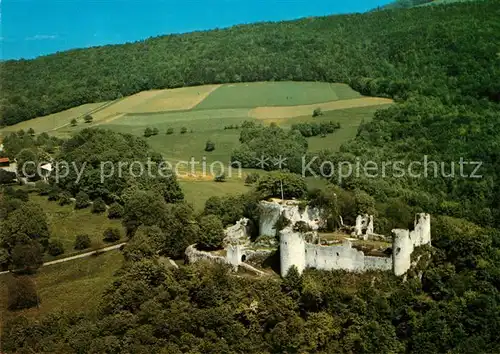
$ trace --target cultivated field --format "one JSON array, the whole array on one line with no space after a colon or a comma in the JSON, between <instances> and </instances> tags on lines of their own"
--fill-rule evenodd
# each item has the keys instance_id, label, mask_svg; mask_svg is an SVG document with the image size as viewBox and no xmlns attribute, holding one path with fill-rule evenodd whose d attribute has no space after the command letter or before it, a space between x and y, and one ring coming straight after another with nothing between
<instances>
[{"instance_id":1,"label":"cultivated field","mask_svg":"<svg viewBox=\"0 0 500 354\"><path fill-rule=\"evenodd\" d=\"M205 99L208 95L221 85L204 85L206 86L180 88L176 89L143 91L131 96L109 102L86 104L76 107L54 114L37 118L8 127L1 129L0 134L18 130L32 128L37 132L49 132L64 136L83 127L94 126L102 123L106 123L126 113L143 113L162 112L182 110L189 110ZM82 117L87 114L91 114L94 119L93 124L85 124ZM76 128L70 127L70 123L72 119L77 119L79 124Z\"/></svg>"},{"instance_id":2,"label":"cultivated field","mask_svg":"<svg viewBox=\"0 0 500 354\"><path fill-rule=\"evenodd\" d=\"M122 114L131 113L149 113L188 110L193 108L220 86L218 85L206 85L197 87L189 87L174 89L158 90L144 91L120 100L116 103L98 112L94 117L98 121Z\"/></svg>"},{"instance_id":3,"label":"cultivated field","mask_svg":"<svg viewBox=\"0 0 500 354\"><path fill-rule=\"evenodd\" d=\"M254 83L244 83L224 85L215 91L194 108L198 109L247 108L252 108L264 106L290 106L314 104L332 101L349 99L361 97L359 93L351 89L348 85L314 82L258 82Z\"/></svg>"},{"instance_id":4,"label":"cultivated field","mask_svg":"<svg viewBox=\"0 0 500 354\"><path fill-rule=\"evenodd\" d=\"M12 126L8 126L4 128L0 129L0 135L17 131L22 129L26 130L32 127L37 133L46 132L51 133L69 124L73 118L77 118L94 111L108 103L106 102L97 103L87 104L75 107L68 110L22 122Z\"/></svg>"},{"instance_id":5,"label":"cultivated field","mask_svg":"<svg viewBox=\"0 0 500 354\"><path fill-rule=\"evenodd\" d=\"M370 107L389 104L393 101L385 98L371 97L360 97L362 98L348 99L317 104L293 106L271 107L258 107L249 111L249 116L258 119L276 119L289 118L306 115L310 115L314 109L319 108L325 111L333 111L352 108L366 107Z\"/></svg>"},{"instance_id":6,"label":"cultivated field","mask_svg":"<svg viewBox=\"0 0 500 354\"><path fill-rule=\"evenodd\" d=\"M266 124L275 123L287 129L294 123L307 122L335 121L341 123L341 129L323 138L315 137L308 138L310 151L329 149L335 151L345 142L354 138L361 122L371 120L376 110L387 107L392 101L384 98L364 97L346 85L314 82L256 82L180 88L179 89L146 91L110 102L83 106L9 127L3 130L15 131L32 127L38 132L45 131L64 138L86 127L96 127L142 136L146 128L156 128L160 133L147 139L151 147L160 153L172 164L182 161L189 161L193 156L196 161L210 163L214 161L229 163L232 150L239 145L240 126L244 121L255 120ZM200 177L201 166L196 166L198 177L179 177L188 201L200 209L209 196L243 192L247 189L240 178L229 178L227 183L214 183L209 176ZM68 206L54 213L53 221L57 236L70 248L73 241L68 235L73 235L76 227L66 225L106 225L110 223L105 216L92 216L88 210L74 211ZM94 119L89 125L80 119L74 128L68 123L73 119L90 112ZM103 231L99 226L87 231L97 243ZM204 152L207 140L214 141L216 149L211 152ZM315 108L321 108L325 115L313 118L312 113ZM48 201L44 201L49 211L53 208ZM166 134L169 128L175 131L171 134ZM93 217L95 222L85 219ZM181 135L182 127L187 130Z\"/></svg>"}]
</instances>

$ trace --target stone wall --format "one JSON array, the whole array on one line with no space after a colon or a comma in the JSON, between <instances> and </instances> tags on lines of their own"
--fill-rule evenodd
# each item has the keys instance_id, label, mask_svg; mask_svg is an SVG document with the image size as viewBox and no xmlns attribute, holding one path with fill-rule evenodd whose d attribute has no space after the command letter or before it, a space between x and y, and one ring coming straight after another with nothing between
<instances>
[{"instance_id":1,"label":"stone wall","mask_svg":"<svg viewBox=\"0 0 500 354\"><path fill-rule=\"evenodd\" d=\"M415 247L430 244L431 239L430 228L430 214L417 214L415 221L415 226L413 231L400 229L393 230L393 252L392 257L385 257L365 256L363 252L353 248L351 242L347 240L341 245L326 246L309 243L304 240L304 234L296 232L289 226L280 231L280 247L281 275L285 276L292 266L296 266L300 273L307 267L325 270L341 269L356 272L371 270L377 270L388 271L392 269L395 275L403 275L411 268L411 256ZM364 219L369 223L370 219Z\"/></svg>"},{"instance_id":2,"label":"stone wall","mask_svg":"<svg viewBox=\"0 0 500 354\"><path fill-rule=\"evenodd\" d=\"M202 260L206 260L213 261L226 264L231 264L226 258L221 256L217 256L205 251L203 251L196 249L196 245L191 245L187 247L185 251L185 255L189 263L194 263Z\"/></svg>"},{"instance_id":3,"label":"stone wall","mask_svg":"<svg viewBox=\"0 0 500 354\"><path fill-rule=\"evenodd\" d=\"M363 252L353 248L351 242L346 239L342 245L330 246L325 246L308 243L303 241L303 236L290 233L285 234L281 233L282 239L287 240L280 244L281 260L281 275L285 276L291 266L295 265L300 273L307 267L325 270L337 270L341 269L356 272L361 272L369 270L382 270L386 271L392 269L392 259L389 257L381 257L365 256ZM302 248L304 249L304 257L299 253Z\"/></svg>"},{"instance_id":4,"label":"stone wall","mask_svg":"<svg viewBox=\"0 0 500 354\"><path fill-rule=\"evenodd\" d=\"M359 251L353 248L350 242L347 239L341 246L325 246L309 244L306 245L306 265L313 268L326 270L343 269L351 271L364 271L364 255L362 251Z\"/></svg>"},{"instance_id":5,"label":"stone wall","mask_svg":"<svg viewBox=\"0 0 500 354\"><path fill-rule=\"evenodd\" d=\"M242 245L251 244L251 229L250 220L246 218L243 218L236 222L236 224L225 229L224 232L225 235L224 242L225 245L231 244L235 245L237 244Z\"/></svg>"},{"instance_id":6,"label":"stone wall","mask_svg":"<svg viewBox=\"0 0 500 354\"><path fill-rule=\"evenodd\" d=\"M240 245L230 246L226 249L226 257L218 256L205 251L198 250L195 245L191 245L186 248L185 254L190 264L205 260L219 263L232 265L235 272L239 266L258 275L265 275L265 273L257 269L246 263L242 262L241 258L243 250Z\"/></svg>"},{"instance_id":7,"label":"stone wall","mask_svg":"<svg viewBox=\"0 0 500 354\"><path fill-rule=\"evenodd\" d=\"M381 257L369 256L365 256L364 262L365 268L365 270L374 270L387 271L391 271L393 267L393 259L390 257Z\"/></svg>"},{"instance_id":8,"label":"stone wall","mask_svg":"<svg viewBox=\"0 0 500 354\"><path fill-rule=\"evenodd\" d=\"M301 202L290 200L283 201L275 199L271 201L261 201L259 205L260 210L259 227L259 235L272 236L276 236L277 232L275 226L281 215L290 221L293 226L296 222L301 221L308 225L311 230L318 230L322 224L321 211L317 208L312 208L308 206L301 207Z\"/></svg>"},{"instance_id":9,"label":"stone wall","mask_svg":"<svg viewBox=\"0 0 500 354\"><path fill-rule=\"evenodd\" d=\"M393 270L395 275L403 275L411 268L411 255L416 247L428 244L431 245L431 236L430 215L428 214L422 213L416 215L414 226L414 230L398 229L392 230L393 236Z\"/></svg>"},{"instance_id":10,"label":"stone wall","mask_svg":"<svg viewBox=\"0 0 500 354\"><path fill-rule=\"evenodd\" d=\"M242 252L242 247L239 245L229 245L225 248L226 252L226 260L231 264L236 267L241 264L243 255Z\"/></svg>"}]
</instances>

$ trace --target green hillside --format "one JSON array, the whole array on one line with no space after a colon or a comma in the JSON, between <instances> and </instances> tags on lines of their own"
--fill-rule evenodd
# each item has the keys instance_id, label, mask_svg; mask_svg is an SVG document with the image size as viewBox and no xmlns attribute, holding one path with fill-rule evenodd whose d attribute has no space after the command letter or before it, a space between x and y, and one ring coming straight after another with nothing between
<instances>
[{"instance_id":1,"label":"green hillside","mask_svg":"<svg viewBox=\"0 0 500 354\"><path fill-rule=\"evenodd\" d=\"M440 81L443 87L447 78L435 79L435 72L446 73L450 67L463 65L478 56L487 63L478 65L477 80L464 76L465 82L450 83L450 90L455 90L458 84L465 88L465 93L476 97L488 95L495 80L490 79L491 61L496 59L498 48L493 45L498 39L497 16L498 0L418 9L410 11L376 12L360 15L331 16L276 23L265 23L237 26L227 29L158 37L131 44L98 47L64 52L31 60L7 61L0 64L1 91L0 124L9 125L32 118L56 112L86 103L108 101L145 90L216 83L267 81L316 81L353 83L364 77L386 80L387 84L369 90L373 95L405 96L410 91L420 91L431 82ZM476 42L469 42L469 35L477 22L492 31L475 31ZM459 47L453 53L445 54L451 44ZM442 35L445 28L447 36Z\"/></svg>"},{"instance_id":2,"label":"green hillside","mask_svg":"<svg viewBox=\"0 0 500 354\"><path fill-rule=\"evenodd\" d=\"M376 9L377 10L401 9L405 9L422 6L437 5L442 5L455 3L459 2L478 1L480 0L397 0L393 2L384 6L382 6Z\"/></svg>"},{"instance_id":3,"label":"green hillside","mask_svg":"<svg viewBox=\"0 0 500 354\"><path fill-rule=\"evenodd\" d=\"M313 104L360 97L359 93L353 90L347 85L340 84L318 83L311 82L307 83L297 82L273 82L271 83L242 83L222 86L195 107L196 109L225 108L252 108L262 106L287 106Z\"/></svg>"}]
</instances>

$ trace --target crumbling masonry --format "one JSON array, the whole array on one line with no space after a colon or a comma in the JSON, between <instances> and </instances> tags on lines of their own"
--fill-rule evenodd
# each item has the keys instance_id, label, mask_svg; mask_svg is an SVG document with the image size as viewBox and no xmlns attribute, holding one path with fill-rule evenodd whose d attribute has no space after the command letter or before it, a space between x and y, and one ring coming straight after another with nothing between
<instances>
[{"instance_id":1,"label":"crumbling masonry","mask_svg":"<svg viewBox=\"0 0 500 354\"><path fill-rule=\"evenodd\" d=\"M325 270L332 270L339 269L355 272L361 272L372 270L392 271L397 277L404 274L411 268L411 255L416 247L431 244L430 215L425 213L417 214L414 223L414 230L398 229L392 230L392 254L382 255L367 255L362 251L353 247L352 241L359 240L386 240L385 236L375 234L373 216L366 215L358 216L350 238L349 235L340 243L333 245L324 245L319 243L318 231L325 223L321 216L321 211L294 200L283 201L279 200L261 201L260 206L259 235L268 237L273 240L278 236L280 257L281 275L285 276L291 267L295 266L300 273L308 267ZM225 262L236 267L245 265L245 261L256 255L271 253L270 249L260 250L250 242L248 219L243 219L226 230L225 248L226 252Z\"/></svg>"}]
</instances>

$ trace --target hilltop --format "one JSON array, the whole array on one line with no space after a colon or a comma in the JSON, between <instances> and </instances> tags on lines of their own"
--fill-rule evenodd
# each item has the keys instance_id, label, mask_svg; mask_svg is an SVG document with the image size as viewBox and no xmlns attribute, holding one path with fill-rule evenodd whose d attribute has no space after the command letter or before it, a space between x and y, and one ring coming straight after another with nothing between
<instances>
[{"instance_id":1,"label":"hilltop","mask_svg":"<svg viewBox=\"0 0 500 354\"><path fill-rule=\"evenodd\" d=\"M480 44L498 42L497 18L498 0L414 9L410 12L398 11L309 18L295 21L237 26L227 29L158 37L135 43L67 51L31 60L8 61L0 64L2 82L0 124L10 125L33 118L57 112L87 103L110 101L149 89L160 89L207 84L264 81L318 81L348 83L363 94L405 98L411 92L425 91L429 81L435 81L434 72L460 71L462 66L478 57L482 60L474 77L464 77L465 96L484 97L493 92L497 83L489 70L496 59L497 47ZM364 78L382 80L383 84L367 88L363 86ZM450 82L449 90L454 91L458 83ZM451 46L458 48L448 55L447 50ZM476 41L468 41L472 34ZM482 30L478 29L477 23L481 23ZM432 63L432 70L425 69Z\"/></svg>"},{"instance_id":2,"label":"hilltop","mask_svg":"<svg viewBox=\"0 0 500 354\"><path fill-rule=\"evenodd\" d=\"M398 0L376 9L375 10L403 9L414 8L414 7L434 5L442 5L455 3L460 2L477 1L479 0Z\"/></svg>"}]
</instances>

